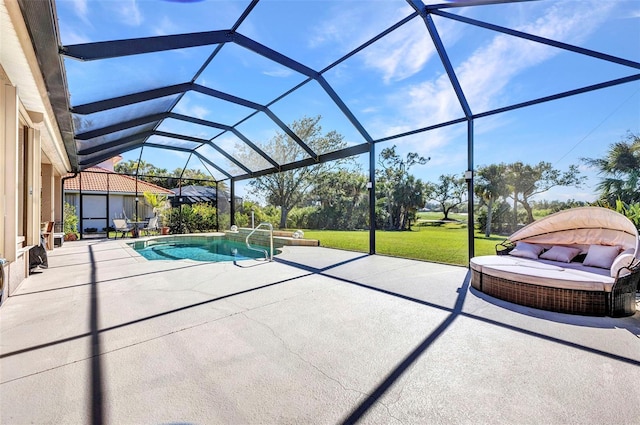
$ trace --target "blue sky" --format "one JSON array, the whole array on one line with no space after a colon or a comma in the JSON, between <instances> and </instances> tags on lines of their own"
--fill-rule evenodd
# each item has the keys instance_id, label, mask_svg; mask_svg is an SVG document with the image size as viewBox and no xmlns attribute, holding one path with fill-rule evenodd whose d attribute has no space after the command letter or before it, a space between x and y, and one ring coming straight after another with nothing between
<instances>
[{"instance_id":1,"label":"blue sky","mask_svg":"<svg viewBox=\"0 0 640 425\"><path fill-rule=\"evenodd\" d=\"M576 163L589 178L585 188L556 188L543 196L549 199L593 200L598 177L579 158L603 156L610 144L623 138L629 130L640 135L640 82L635 82L475 120L475 166L517 161L534 164L544 160L563 170ZM330 84L375 140L464 116L422 19L418 17L323 74ZM638 70L434 16L434 21L473 113L477 113L638 73ZM261 0L237 32L319 71L412 12L406 1L285 1ZM457 14L640 62L640 1L573 1L541 1L446 10ZM108 40L229 29L247 5L248 1L213 1L191 2L115 0L57 0L60 35L64 45ZM189 81L216 46L208 46L90 62L65 59L72 105ZM305 79L303 75L229 42L195 82L264 105ZM410 170L419 178L434 182L440 174L462 174L467 167L466 123L377 144L376 152L395 144L401 153L414 152L433 158L428 164ZM351 146L365 141L315 81L269 107L287 124L305 115L322 115L323 131L338 130ZM190 92L176 105L175 112L232 125L253 111ZM266 143L279 129L267 117L260 113L237 128L256 143ZM143 160L171 170L185 165L188 154L145 148ZM238 138L226 133L214 141L232 153L237 149ZM159 129L174 132L188 131L179 120L167 120ZM219 133L204 126L188 130L195 137L210 138ZM226 165L226 160L211 148L201 150L215 162ZM138 159L139 148L124 154L125 159ZM186 165L190 168L203 168L195 157ZM110 118L106 116L89 117L94 125ZM162 138L154 136L156 144L167 143ZM239 195L244 195L244 185L239 185Z\"/></svg>"}]
</instances>

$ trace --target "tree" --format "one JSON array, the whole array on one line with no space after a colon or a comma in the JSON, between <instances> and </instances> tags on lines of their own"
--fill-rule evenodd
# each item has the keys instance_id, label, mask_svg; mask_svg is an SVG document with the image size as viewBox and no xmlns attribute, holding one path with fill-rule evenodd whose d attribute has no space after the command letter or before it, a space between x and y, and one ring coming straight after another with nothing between
<instances>
[{"instance_id":1,"label":"tree","mask_svg":"<svg viewBox=\"0 0 640 425\"><path fill-rule=\"evenodd\" d=\"M169 181L165 177L168 173L166 169L156 167L152 164L142 160L139 163L135 160L129 160L127 161L118 163L114 167L114 172L135 176L140 176L139 180L145 181L169 189L173 187Z\"/></svg>"},{"instance_id":2,"label":"tree","mask_svg":"<svg viewBox=\"0 0 640 425\"><path fill-rule=\"evenodd\" d=\"M441 175L439 178L439 183L435 183L429 182L425 185L426 197L430 200L437 202L440 206L444 215L443 220L449 220L448 216L451 210L464 202L466 191L466 180L462 177L457 177L454 175Z\"/></svg>"},{"instance_id":3,"label":"tree","mask_svg":"<svg viewBox=\"0 0 640 425\"><path fill-rule=\"evenodd\" d=\"M522 205L527 213L527 223L533 223L533 209L531 205L531 198L538 194L543 193L556 186L571 186L580 187L584 181L585 177L580 176L580 171L576 165L569 165L569 170L564 172L556 169L548 162L543 161L533 166L519 162L515 162L507 166L507 171L506 176L510 194L509 196L513 201L514 225L517 225L518 204Z\"/></svg>"},{"instance_id":4,"label":"tree","mask_svg":"<svg viewBox=\"0 0 640 425\"><path fill-rule=\"evenodd\" d=\"M350 160L345 159L313 165L255 178L249 184L254 194L264 197L268 203L281 207L280 227L285 228L288 214L291 209L300 204L313 186L319 175L328 171L336 169ZM294 121L290 127L299 138L315 152L322 153L334 151L346 147L343 136L334 131L323 134L320 123L321 115L311 118L307 117ZM308 155L300 145L288 135L283 133L277 133L269 142L260 147L264 152L280 164L286 164L294 162ZM237 145L237 159L251 169L254 162L255 152L247 145Z\"/></svg>"},{"instance_id":5,"label":"tree","mask_svg":"<svg viewBox=\"0 0 640 425\"><path fill-rule=\"evenodd\" d=\"M198 185L204 186L217 187L221 193L225 193L229 190L225 181L217 181L209 174L197 169L190 169L176 168L170 174L166 169L156 167L152 164L142 160L138 163L135 159L127 161L118 163L114 167L115 172L134 176L138 174L140 180L148 182L167 189L172 189L179 185L181 181L183 182L191 180L196 180Z\"/></svg>"},{"instance_id":6,"label":"tree","mask_svg":"<svg viewBox=\"0 0 640 425\"><path fill-rule=\"evenodd\" d=\"M166 221L166 211L171 208L171 204L169 200L167 195L165 195L144 191L143 195L147 204L151 207L154 213L160 220L161 224L164 228Z\"/></svg>"},{"instance_id":7,"label":"tree","mask_svg":"<svg viewBox=\"0 0 640 425\"><path fill-rule=\"evenodd\" d=\"M189 169L177 168L171 173L171 177L180 178L187 181L192 180L196 181L196 185L212 187L216 187L216 183L218 184L218 187L221 192L225 191L227 188L227 184L221 181L215 182L217 181L210 175L200 170L194 169Z\"/></svg>"},{"instance_id":8,"label":"tree","mask_svg":"<svg viewBox=\"0 0 640 425\"><path fill-rule=\"evenodd\" d=\"M63 209L63 231L65 235L66 240L75 240L78 235L78 218L75 206L69 203L65 202Z\"/></svg>"},{"instance_id":9,"label":"tree","mask_svg":"<svg viewBox=\"0 0 640 425\"><path fill-rule=\"evenodd\" d=\"M154 165L143 160L139 162L134 160L129 160L127 161L118 163L114 167L114 171L118 173L124 174L144 176L163 176L167 175L167 170L162 168L158 168L154 166Z\"/></svg>"},{"instance_id":10,"label":"tree","mask_svg":"<svg viewBox=\"0 0 640 425\"><path fill-rule=\"evenodd\" d=\"M423 165L431 158L425 158L413 152L408 153L404 159L396 152L396 146L382 150L378 162L380 168L375 171L378 177L379 195L384 198L387 209L387 216L388 222L386 227L390 229L403 230L410 228L410 215L424 205L424 186L421 180L409 175L408 170L413 166L418 164Z\"/></svg>"},{"instance_id":11,"label":"tree","mask_svg":"<svg viewBox=\"0 0 640 425\"><path fill-rule=\"evenodd\" d=\"M609 146L609 149L605 157L597 159L587 158L582 159L586 164L596 168L601 176L603 176L597 187L600 192L600 200L613 204L619 199L625 203L631 203L640 202L640 135L629 132L624 139Z\"/></svg>"},{"instance_id":12,"label":"tree","mask_svg":"<svg viewBox=\"0 0 640 425\"><path fill-rule=\"evenodd\" d=\"M505 180L505 175L507 167L504 163L499 164L493 164L479 168L476 173L477 179L474 186L474 192L483 201L487 203L487 220L485 229L485 236L488 237L490 236L492 224L493 206L496 201L508 194L508 189Z\"/></svg>"},{"instance_id":13,"label":"tree","mask_svg":"<svg viewBox=\"0 0 640 425\"><path fill-rule=\"evenodd\" d=\"M368 178L358 170L343 170L322 173L318 178L310 194L310 199L319 206L313 223L315 227L325 229L362 229L368 227L368 197L367 184Z\"/></svg>"}]
</instances>

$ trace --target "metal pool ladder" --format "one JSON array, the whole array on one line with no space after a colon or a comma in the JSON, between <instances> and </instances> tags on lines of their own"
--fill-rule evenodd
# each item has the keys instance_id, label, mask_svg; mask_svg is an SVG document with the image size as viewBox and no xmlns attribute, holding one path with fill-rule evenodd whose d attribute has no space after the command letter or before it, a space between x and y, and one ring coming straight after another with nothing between
<instances>
[{"instance_id":1,"label":"metal pool ladder","mask_svg":"<svg viewBox=\"0 0 640 425\"><path fill-rule=\"evenodd\" d=\"M260 252L264 252L265 256L265 260L269 261L273 261L273 228L272 224L267 222L261 223L248 234L245 240L247 248L254 251ZM265 249L261 249L252 247L249 242L250 237L259 229L263 226L268 227L269 229L270 249L270 253Z\"/></svg>"}]
</instances>

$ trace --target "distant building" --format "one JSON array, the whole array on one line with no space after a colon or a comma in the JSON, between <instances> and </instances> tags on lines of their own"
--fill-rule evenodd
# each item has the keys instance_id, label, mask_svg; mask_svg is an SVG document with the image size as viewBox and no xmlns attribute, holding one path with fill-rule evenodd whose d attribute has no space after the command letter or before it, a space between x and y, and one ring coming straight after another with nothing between
<instances>
[{"instance_id":1,"label":"distant building","mask_svg":"<svg viewBox=\"0 0 640 425\"><path fill-rule=\"evenodd\" d=\"M191 204L206 203L216 207L220 213L229 212L230 194L225 191L220 191L220 201L218 204L218 192L215 187L194 185L188 185L172 189L174 196L171 201L173 206L178 206L184 204L193 205ZM235 196L235 203L237 209L242 206L242 198Z\"/></svg>"},{"instance_id":2,"label":"distant building","mask_svg":"<svg viewBox=\"0 0 640 425\"><path fill-rule=\"evenodd\" d=\"M208 186L189 185L171 189L172 193L175 195L172 200L172 204L175 206L182 204L189 204L206 203L216 206L218 197L216 188ZM226 201L228 199L228 195L222 192L222 195Z\"/></svg>"},{"instance_id":3,"label":"distant building","mask_svg":"<svg viewBox=\"0 0 640 425\"><path fill-rule=\"evenodd\" d=\"M112 222L114 218L127 218L132 219L136 217L142 220L148 219L154 215L152 208L145 203L144 192L149 192L164 195L171 197L175 194L172 191L153 184L138 180L130 176L115 173L108 162L95 167L91 167L77 175L69 174L63 178L64 184L64 201L75 206L79 221L79 229L81 237L104 236L109 226L113 226Z\"/></svg>"}]
</instances>

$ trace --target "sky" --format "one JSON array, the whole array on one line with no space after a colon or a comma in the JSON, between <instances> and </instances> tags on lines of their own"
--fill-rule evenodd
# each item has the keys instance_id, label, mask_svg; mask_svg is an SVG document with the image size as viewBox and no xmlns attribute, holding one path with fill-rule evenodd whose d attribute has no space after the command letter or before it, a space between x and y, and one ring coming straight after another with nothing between
<instances>
[{"instance_id":1,"label":"sky","mask_svg":"<svg viewBox=\"0 0 640 425\"><path fill-rule=\"evenodd\" d=\"M594 201L599 177L581 159L603 157L612 143L622 140L630 132L640 135L640 83L638 81L474 120L474 166L520 161L534 165L543 160L563 171L575 163L589 180L580 188L556 188L540 196L545 199ZM418 16L321 74L375 141L465 116L423 20ZM473 114L639 73L636 69L462 23L436 15L432 19ZM262 0L236 31L319 72L413 12L405 0L307 0ZM445 9L453 13L640 63L640 0L557 0ZM246 1L57 0L56 4L62 45L69 45L100 41L230 29L250 2ZM301 117L321 115L323 132L337 130L349 146L366 141L315 80L276 102L271 103L307 77L233 43L227 43L194 81L204 86L264 105L288 125ZM64 59L72 106L192 80L217 46L205 46L88 62ZM436 181L441 174L462 175L467 168L467 127L465 123L377 143L376 152L395 145L399 153L415 152L431 159L427 164L412 168L410 172L424 181ZM83 117L76 131L98 128L120 118L155 112L178 100L173 112L233 126L252 114L253 110L189 91L183 98L171 98ZM241 142L234 134L167 119L158 129L211 140L227 152L236 153ZM160 168L204 168L200 161L186 153L145 147L142 159ZM235 127L258 145L266 144L280 129L264 113L258 113ZM226 169L229 162L214 149L205 145L199 152ZM151 136L156 144L176 143L189 148L194 143ZM124 153L124 160L138 160L140 148ZM237 185L237 196L246 196L246 181ZM367 170L368 156L357 158ZM144 128L122 131L119 138ZM225 177L209 167L215 178ZM264 160L255 167L267 168Z\"/></svg>"}]
</instances>

